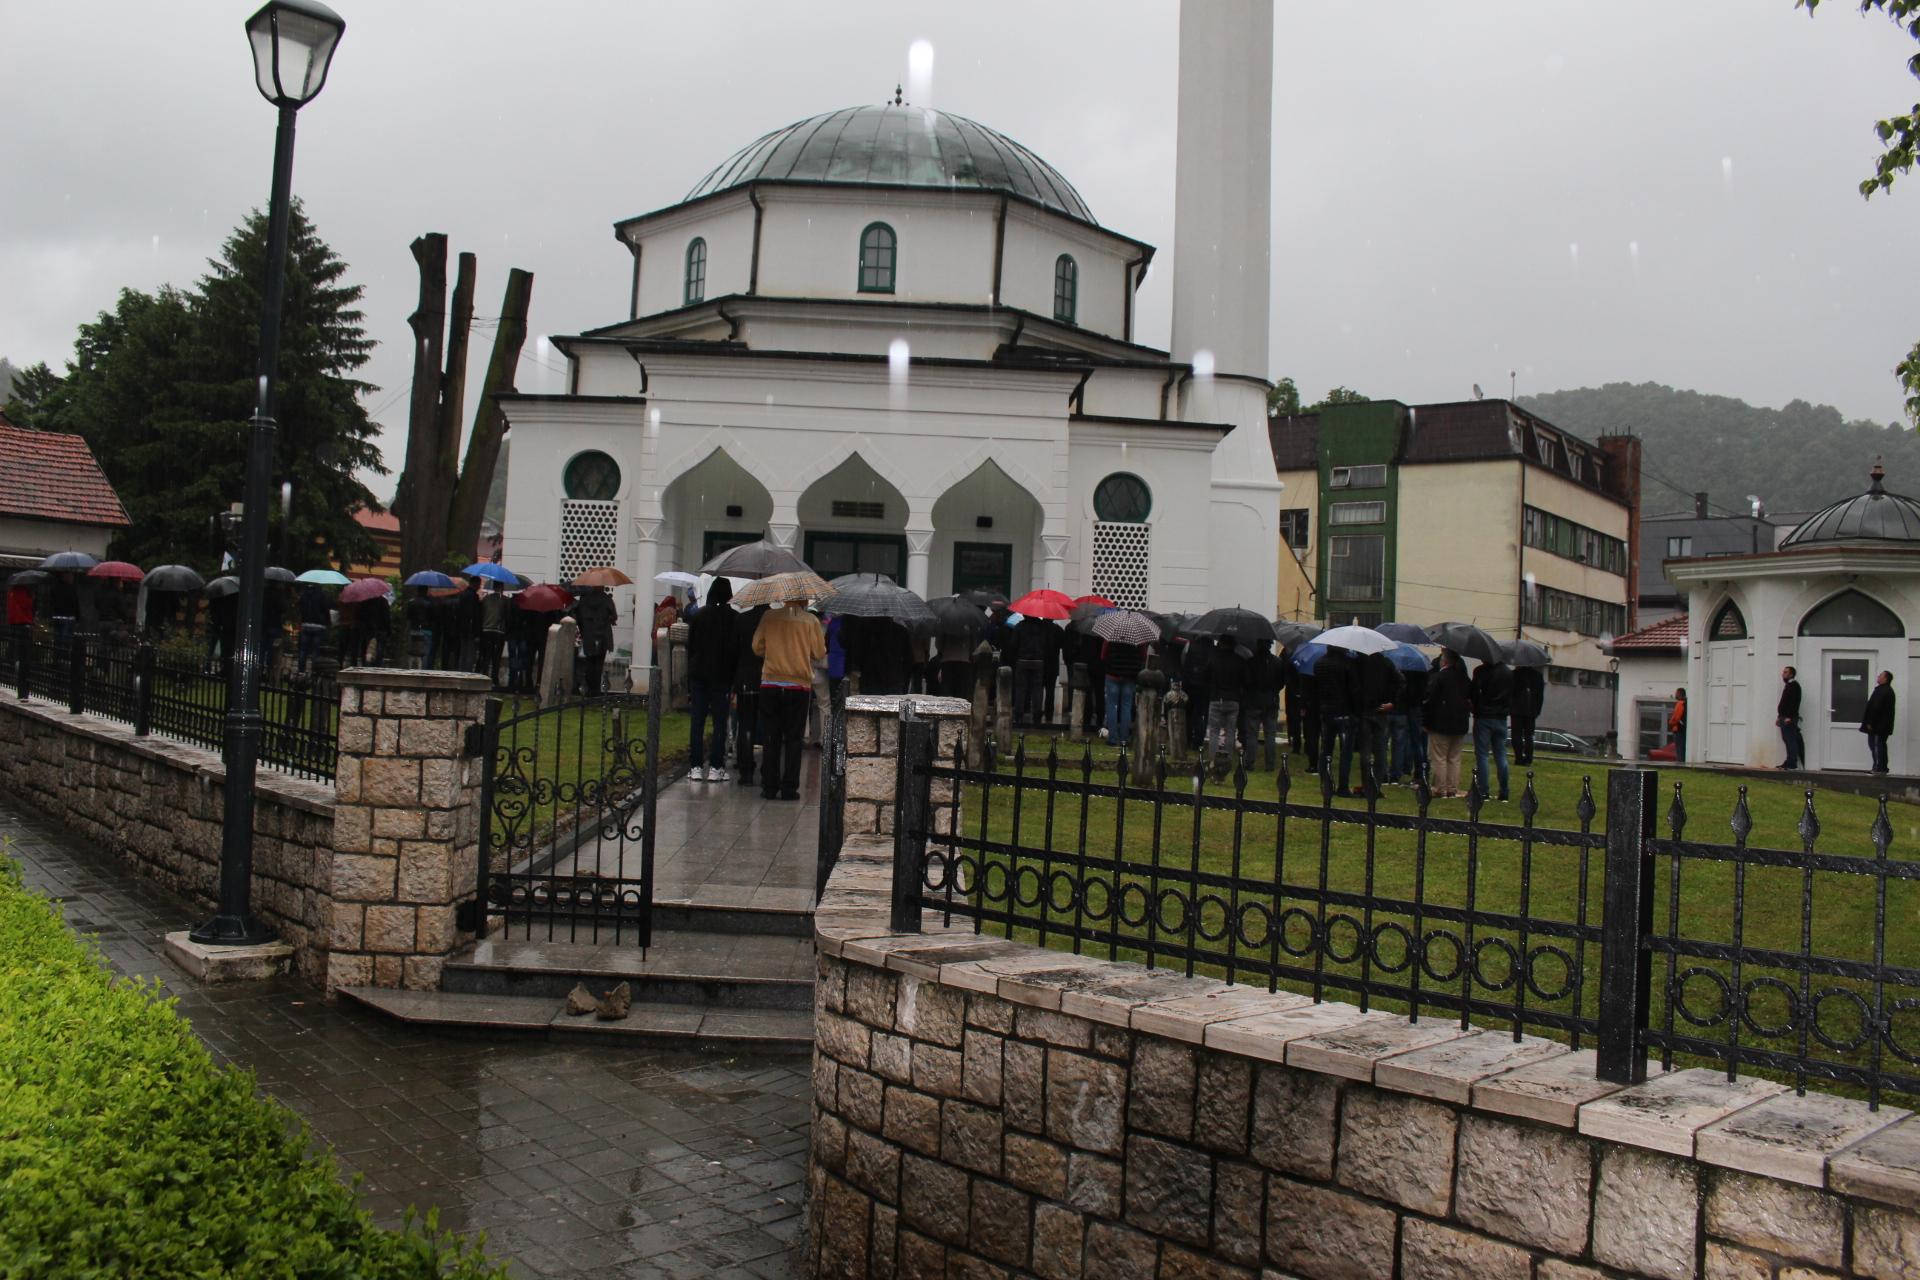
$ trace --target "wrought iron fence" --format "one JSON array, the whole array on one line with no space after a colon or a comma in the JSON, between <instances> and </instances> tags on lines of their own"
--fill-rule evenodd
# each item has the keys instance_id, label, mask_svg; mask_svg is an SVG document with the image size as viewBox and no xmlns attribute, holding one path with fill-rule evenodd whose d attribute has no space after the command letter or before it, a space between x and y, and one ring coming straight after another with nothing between
<instances>
[{"instance_id":1,"label":"wrought iron fence","mask_svg":"<svg viewBox=\"0 0 1920 1280\"><path fill-rule=\"evenodd\" d=\"M77 714L85 712L131 724L138 735L152 733L217 750L224 746L228 685L225 673L158 655L150 645L130 645L92 633L46 634L17 628L6 647L0 674L21 700L44 699ZM260 696L263 721L260 762L299 776L330 781L336 773L339 692L331 676L303 674L262 681Z\"/></svg>"},{"instance_id":2,"label":"wrought iron fence","mask_svg":"<svg viewBox=\"0 0 1920 1280\"><path fill-rule=\"evenodd\" d=\"M1522 1034L1533 1030L1597 1050L1597 1074L1624 1083L1644 1078L1649 1055L1776 1075L1803 1089L1811 1077L1859 1090L1876 1106L1884 1094L1920 1097L1920 930L1888 926L1920 915L1920 862L1890 857L1893 830L1884 798L1872 829L1873 855L1815 851L1821 828L1808 791L1797 852L1749 846L1752 818L1744 786L1730 817L1731 845L1683 840L1686 812L1676 785L1667 838L1655 838L1657 774L1624 768L1608 771L1604 823L1588 778L1560 814L1545 815L1531 774L1512 808L1470 797L1463 816L1441 816L1422 786L1405 812L1335 804L1326 777L1293 778L1283 762L1270 793L1240 772L1227 784L1169 774L1164 762L1142 778L1122 756L987 751L980 768L967 768L964 746L936 760L931 724L905 715L899 734L893 927L917 931L924 911L1044 945L1266 986Z\"/></svg>"}]
</instances>

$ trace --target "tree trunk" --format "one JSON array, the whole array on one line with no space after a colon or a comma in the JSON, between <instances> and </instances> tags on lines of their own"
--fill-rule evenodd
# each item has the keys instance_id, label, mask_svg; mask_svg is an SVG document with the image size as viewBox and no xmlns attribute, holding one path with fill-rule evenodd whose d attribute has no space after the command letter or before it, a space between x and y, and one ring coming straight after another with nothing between
<instances>
[{"instance_id":1,"label":"tree trunk","mask_svg":"<svg viewBox=\"0 0 1920 1280\"><path fill-rule=\"evenodd\" d=\"M400 521L402 570L406 575L426 567L436 567L445 527L443 521L427 521L426 513L443 509L433 491L445 488L435 470L438 458L437 431L441 385L441 366L446 315L446 236L442 233L426 233L409 246L420 271L419 303L409 322L414 334L414 366L409 413L406 458L394 503L394 512Z\"/></svg>"},{"instance_id":2,"label":"tree trunk","mask_svg":"<svg viewBox=\"0 0 1920 1280\"><path fill-rule=\"evenodd\" d=\"M459 448L463 422L467 357L474 304L476 257L469 252L458 256L457 274L453 291L443 372L438 376L438 403L433 426L432 485L422 490L421 499L412 514L420 525L429 559L422 567L442 570L448 557L461 557L453 571L469 562L471 549L447 542L446 532L458 477Z\"/></svg>"},{"instance_id":3,"label":"tree trunk","mask_svg":"<svg viewBox=\"0 0 1920 1280\"><path fill-rule=\"evenodd\" d=\"M448 544L463 556L472 554L477 546L484 511L507 424L495 396L514 389L517 366L526 335L533 274L516 267L510 270L492 353L446 528Z\"/></svg>"}]
</instances>

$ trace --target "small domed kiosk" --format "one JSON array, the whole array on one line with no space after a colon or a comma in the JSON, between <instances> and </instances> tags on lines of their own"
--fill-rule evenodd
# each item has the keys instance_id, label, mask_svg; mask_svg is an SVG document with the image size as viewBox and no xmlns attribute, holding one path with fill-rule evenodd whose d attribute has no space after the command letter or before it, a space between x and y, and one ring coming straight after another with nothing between
<instances>
[{"instance_id":1,"label":"small domed kiosk","mask_svg":"<svg viewBox=\"0 0 1920 1280\"><path fill-rule=\"evenodd\" d=\"M1892 674L1898 709L1889 751L1891 771L1900 775L1920 766L1920 701L1904 703L1917 669L1913 637L1920 636L1920 501L1888 490L1884 465L1876 459L1865 491L1833 503L1799 524L1769 553L1669 560L1666 576L1688 594L1687 681L1689 762L1758 766L1781 765L1785 753L1776 723L1784 670L1792 667L1802 690L1801 723L1809 769L1866 772L1870 766L1867 742L1859 727L1868 695L1882 671Z\"/></svg>"}]
</instances>

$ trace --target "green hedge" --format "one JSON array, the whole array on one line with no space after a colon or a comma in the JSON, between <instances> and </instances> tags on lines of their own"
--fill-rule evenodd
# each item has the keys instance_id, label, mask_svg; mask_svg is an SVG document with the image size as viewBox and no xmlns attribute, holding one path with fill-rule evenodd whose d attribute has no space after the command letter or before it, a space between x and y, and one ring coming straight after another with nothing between
<instances>
[{"instance_id":1,"label":"green hedge","mask_svg":"<svg viewBox=\"0 0 1920 1280\"><path fill-rule=\"evenodd\" d=\"M24 888L17 864L0 854L0 1277L130 1277L471 1278L504 1275L472 1245L436 1230L432 1216L397 1233L376 1227L327 1154L314 1154L304 1123L276 1102L257 1096L251 1074L217 1064L156 986L115 979L91 942L75 937L48 901Z\"/></svg>"}]
</instances>

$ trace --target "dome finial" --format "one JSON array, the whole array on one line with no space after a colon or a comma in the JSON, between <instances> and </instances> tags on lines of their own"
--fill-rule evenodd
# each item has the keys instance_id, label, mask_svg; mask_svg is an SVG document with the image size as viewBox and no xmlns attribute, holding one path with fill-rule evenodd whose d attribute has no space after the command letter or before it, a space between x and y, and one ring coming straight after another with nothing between
<instances>
[{"instance_id":1,"label":"dome finial","mask_svg":"<svg viewBox=\"0 0 1920 1280\"><path fill-rule=\"evenodd\" d=\"M892 104L897 106L904 105L903 100L903 90L901 85L897 83L894 93Z\"/></svg>"},{"instance_id":2,"label":"dome finial","mask_svg":"<svg viewBox=\"0 0 1920 1280\"><path fill-rule=\"evenodd\" d=\"M1869 491L1869 496L1881 496L1885 493L1883 483L1885 472L1883 458L1877 455L1874 465L1870 472L1871 483Z\"/></svg>"}]
</instances>

